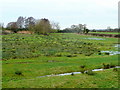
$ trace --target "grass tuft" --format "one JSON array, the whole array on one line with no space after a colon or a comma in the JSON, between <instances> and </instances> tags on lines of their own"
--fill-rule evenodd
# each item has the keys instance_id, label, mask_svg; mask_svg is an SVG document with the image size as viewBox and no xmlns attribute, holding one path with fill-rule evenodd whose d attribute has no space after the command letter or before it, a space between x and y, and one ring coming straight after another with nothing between
<instances>
[{"instance_id":1,"label":"grass tuft","mask_svg":"<svg viewBox=\"0 0 120 90\"><path fill-rule=\"evenodd\" d=\"M23 75L22 72L23 71L15 71L15 74L18 75Z\"/></svg>"}]
</instances>

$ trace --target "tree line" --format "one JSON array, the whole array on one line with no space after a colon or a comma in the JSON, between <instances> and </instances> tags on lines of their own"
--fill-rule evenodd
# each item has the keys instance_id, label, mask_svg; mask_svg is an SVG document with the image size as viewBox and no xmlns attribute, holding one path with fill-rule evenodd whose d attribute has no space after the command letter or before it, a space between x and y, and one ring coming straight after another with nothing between
<instances>
[{"instance_id":1,"label":"tree line","mask_svg":"<svg viewBox=\"0 0 120 90\"><path fill-rule=\"evenodd\" d=\"M14 32L14 33L18 33L16 32L24 30L35 32L33 33L42 34L46 34L52 32L56 32L61 29L60 28L60 27L58 22L50 22L48 19L44 18L40 19L36 19L32 17L28 17L28 18L20 16L20 18L19 16L16 22L9 22L6 27L7 30L10 30Z\"/></svg>"},{"instance_id":2,"label":"tree line","mask_svg":"<svg viewBox=\"0 0 120 90\"><path fill-rule=\"evenodd\" d=\"M71 25L71 28L66 28L62 30L60 30L60 27L58 22L49 21L48 19L44 18L40 19L36 19L32 17L24 17L20 16L16 21L17 22L9 22L6 27L7 30L10 30L14 32L14 33L18 33L16 32L24 30L35 32L33 33L42 34L46 34L56 32L60 32L67 33L65 32L74 33L88 33L89 31L86 26L86 24L82 25L82 24L75 25Z\"/></svg>"},{"instance_id":3,"label":"tree line","mask_svg":"<svg viewBox=\"0 0 120 90\"><path fill-rule=\"evenodd\" d=\"M4 29L9 30L15 33L17 33L19 31L26 31L24 30L28 31L32 31L34 33L39 34L43 34L48 35L46 34L55 32L62 33L78 33L78 34L82 33L86 34L90 31L95 32L100 30L94 30L96 29L90 30L88 29L86 24L71 25L71 26L70 28L66 28L62 30L60 30L60 26L58 22L51 21L48 19L44 18L40 19L36 19L32 17L25 17L21 16L14 22L9 22L6 27L5 29L3 26L3 24L0 24L1 29L4 30ZM119 30L119 28L113 29L112 30L109 26L105 31L118 32Z\"/></svg>"},{"instance_id":4,"label":"tree line","mask_svg":"<svg viewBox=\"0 0 120 90\"><path fill-rule=\"evenodd\" d=\"M71 25L71 27L70 28L66 28L61 31L61 32L66 33L78 33L78 34L82 33L86 34L90 31L89 30L86 25L87 24L80 24L76 25Z\"/></svg>"}]
</instances>

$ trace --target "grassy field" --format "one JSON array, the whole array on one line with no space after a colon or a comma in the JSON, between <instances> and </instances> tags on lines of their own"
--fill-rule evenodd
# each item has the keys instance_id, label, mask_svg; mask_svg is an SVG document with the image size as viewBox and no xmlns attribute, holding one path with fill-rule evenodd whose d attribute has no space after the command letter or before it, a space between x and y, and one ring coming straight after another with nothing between
<instances>
[{"instance_id":1,"label":"grassy field","mask_svg":"<svg viewBox=\"0 0 120 90\"><path fill-rule=\"evenodd\" d=\"M112 46L116 43L118 43L118 39L110 38L106 38L87 36L83 36L75 34L71 34L67 33L69 34L52 34L48 36L40 35L30 35L20 34L4 35L2 39L3 43L2 41L3 48L2 46L3 54L2 58L5 60L8 59L25 58L31 58L41 56L64 56L73 57L78 55L82 55L89 56L94 54L98 54L101 50L112 50L115 48L110 46ZM102 40L95 40L97 39L104 39Z\"/></svg>"},{"instance_id":2,"label":"grassy field","mask_svg":"<svg viewBox=\"0 0 120 90\"><path fill-rule=\"evenodd\" d=\"M69 75L70 76L63 76L47 77L40 78L26 79L18 80L10 81L6 83L6 81L3 85L3 87L10 88L117 88L119 87L118 82L118 72L113 71L113 69L111 69L109 70L102 71L96 72L95 71L95 75L90 76L92 75L82 74L77 74L73 76Z\"/></svg>"},{"instance_id":3,"label":"grassy field","mask_svg":"<svg viewBox=\"0 0 120 90\"><path fill-rule=\"evenodd\" d=\"M88 32L91 33L102 34L120 34L117 32Z\"/></svg>"},{"instance_id":4,"label":"grassy field","mask_svg":"<svg viewBox=\"0 0 120 90\"><path fill-rule=\"evenodd\" d=\"M3 38L3 57L2 66L3 84L2 82L3 88L42 88L74 88L117 88L118 86L118 72L113 71L112 69L103 71L96 72L96 74L94 75L80 74L71 76L62 76L48 77L38 78L36 77L47 75L64 73L81 71L86 70L90 70L98 68L104 68L103 64L111 66L117 66L118 64L118 55L110 55L105 53L101 53L101 51L114 51L118 50L113 46L118 43L118 39L114 38L105 38L90 36L83 36L76 34L64 34L61 33L57 34L50 34L49 36L39 35L18 34L4 35ZM85 66L82 69L81 66ZM100 39L102 40L97 40Z\"/></svg>"}]
</instances>

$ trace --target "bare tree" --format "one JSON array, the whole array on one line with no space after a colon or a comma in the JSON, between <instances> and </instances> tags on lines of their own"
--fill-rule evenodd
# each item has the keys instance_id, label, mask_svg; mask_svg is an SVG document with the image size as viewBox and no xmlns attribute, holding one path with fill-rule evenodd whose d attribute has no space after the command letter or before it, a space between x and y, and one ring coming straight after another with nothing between
<instances>
[{"instance_id":1,"label":"bare tree","mask_svg":"<svg viewBox=\"0 0 120 90\"><path fill-rule=\"evenodd\" d=\"M112 31L112 29L109 25L107 28L108 31Z\"/></svg>"},{"instance_id":2,"label":"bare tree","mask_svg":"<svg viewBox=\"0 0 120 90\"><path fill-rule=\"evenodd\" d=\"M7 24L7 28L16 33L18 29L17 24L16 22L11 22Z\"/></svg>"},{"instance_id":3,"label":"bare tree","mask_svg":"<svg viewBox=\"0 0 120 90\"><path fill-rule=\"evenodd\" d=\"M78 33L83 33L84 27L84 25L80 24L78 24Z\"/></svg>"},{"instance_id":4,"label":"bare tree","mask_svg":"<svg viewBox=\"0 0 120 90\"><path fill-rule=\"evenodd\" d=\"M35 25L36 21L33 17L27 17L29 18L25 19L25 28L27 28L32 25Z\"/></svg>"},{"instance_id":5,"label":"bare tree","mask_svg":"<svg viewBox=\"0 0 120 90\"><path fill-rule=\"evenodd\" d=\"M71 25L71 29L74 30L76 30L78 28L77 25Z\"/></svg>"},{"instance_id":6,"label":"bare tree","mask_svg":"<svg viewBox=\"0 0 120 90\"><path fill-rule=\"evenodd\" d=\"M79 24L77 25L71 25L71 28L69 28L73 31L71 32L82 33L88 33L90 31L86 28L86 24L82 25L83 24ZM70 31L70 30L69 29L69 31Z\"/></svg>"},{"instance_id":7,"label":"bare tree","mask_svg":"<svg viewBox=\"0 0 120 90\"><path fill-rule=\"evenodd\" d=\"M24 24L25 18L24 19L21 15L20 18L19 16L16 23L18 28L20 29L24 28Z\"/></svg>"},{"instance_id":8,"label":"bare tree","mask_svg":"<svg viewBox=\"0 0 120 90\"><path fill-rule=\"evenodd\" d=\"M54 30L60 30L60 26L58 22L56 22L52 21L51 24L51 28Z\"/></svg>"},{"instance_id":9,"label":"bare tree","mask_svg":"<svg viewBox=\"0 0 120 90\"><path fill-rule=\"evenodd\" d=\"M83 25L81 24L77 24L79 25L71 25L71 29L77 32L77 33L81 33L83 30Z\"/></svg>"}]
</instances>

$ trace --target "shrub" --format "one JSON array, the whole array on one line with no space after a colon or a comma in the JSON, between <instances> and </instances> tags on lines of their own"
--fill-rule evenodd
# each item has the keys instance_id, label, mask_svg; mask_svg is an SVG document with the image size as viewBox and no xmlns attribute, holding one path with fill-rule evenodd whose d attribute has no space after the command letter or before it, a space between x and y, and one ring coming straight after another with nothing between
<instances>
[{"instance_id":1,"label":"shrub","mask_svg":"<svg viewBox=\"0 0 120 90\"><path fill-rule=\"evenodd\" d=\"M106 51L105 55L109 55L111 53L107 52Z\"/></svg>"},{"instance_id":2,"label":"shrub","mask_svg":"<svg viewBox=\"0 0 120 90\"><path fill-rule=\"evenodd\" d=\"M103 53L99 52L98 55L101 55Z\"/></svg>"},{"instance_id":3,"label":"shrub","mask_svg":"<svg viewBox=\"0 0 120 90\"><path fill-rule=\"evenodd\" d=\"M98 52L100 52L99 50Z\"/></svg>"},{"instance_id":4,"label":"shrub","mask_svg":"<svg viewBox=\"0 0 120 90\"><path fill-rule=\"evenodd\" d=\"M111 63L110 65L110 69L111 68L115 67L115 65Z\"/></svg>"},{"instance_id":5,"label":"shrub","mask_svg":"<svg viewBox=\"0 0 120 90\"><path fill-rule=\"evenodd\" d=\"M65 55L68 57L72 57L72 55Z\"/></svg>"},{"instance_id":6,"label":"shrub","mask_svg":"<svg viewBox=\"0 0 120 90\"><path fill-rule=\"evenodd\" d=\"M85 65L81 65L80 68L85 68Z\"/></svg>"},{"instance_id":7,"label":"shrub","mask_svg":"<svg viewBox=\"0 0 120 90\"><path fill-rule=\"evenodd\" d=\"M118 71L118 68L114 68L113 71Z\"/></svg>"},{"instance_id":8,"label":"shrub","mask_svg":"<svg viewBox=\"0 0 120 90\"><path fill-rule=\"evenodd\" d=\"M110 64L104 64L103 62L103 68L105 69L109 69L110 68Z\"/></svg>"},{"instance_id":9,"label":"shrub","mask_svg":"<svg viewBox=\"0 0 120 90\"><path fill-rule=\"evenodd\" d=\"M84 74L86 70L85 69L81 69L80 71L83 75Z\"/></svg>"},{"instance_id":10,"label":"shrub","mask_svg":"<svg viewBox=\"0 0 120 90\"><path fill-rule=\"evenodd\" d=\"M95 75L96 73L91 70L87 70L89 71L86 71L86 74L91 75Z\"/></svg>"},{"instance_id":11,"label":"shrub","mask_svg":"<svg viewBox=\"0 0 120 90\"><path fill-rule=\"evenodd\" d=\"M23 75L22 72L23 71L15 71L15 74L18 75Z\"/></svg>"},{"instance_id":12,"label":"shrub","mask_svg":"<svg viewBox=\"0 0 120 90\"><path fill-rule=\"evenodd\" d=\"M74 55L70 54L65 56L70 57L76 57L78 55L72 54Z\"/></svg>"}]
</instances>

